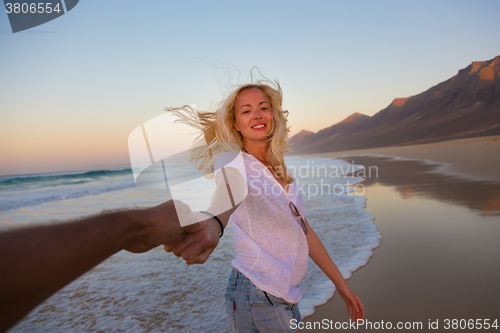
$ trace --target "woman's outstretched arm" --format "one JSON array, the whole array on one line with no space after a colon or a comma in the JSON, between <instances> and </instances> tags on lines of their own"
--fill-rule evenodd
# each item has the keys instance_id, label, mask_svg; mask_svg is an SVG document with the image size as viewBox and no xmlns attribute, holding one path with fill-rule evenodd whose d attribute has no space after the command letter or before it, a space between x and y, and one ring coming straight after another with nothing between
<instances>
[{"instance_id":1,"label":"woman's outstretched arm","mask_svg":"<svg viewBox=\"0 0 500 333\"><path fill-rule=\"evenodd\" d=\"M352 320L363 319L364 317L364 308L358 296L350 289L345 280L329 255L321 241L309 224L306 219L306 224L308 232L306 236L309 248L309 255L313 260L335 285L336 289L346 303L348 316L352 316Z\"/></svg>"},{"instance_id":2,"label":"woman's outstretched arm","mask_svg":"<svg viewBox=\"0 0 500 333\"><path fill-rule=\"evenodd\" d=\"M221 231L221 227L215 218L211 218L204 213L196 212L191 212L192 220L198 220L207 219L208 223L207 227L199 232L188 234L173 246L165 246L165 251L169 252L172 251L175 255L183 258L187 264L204 264L218 244ZM223 229L227 226L230 217L247 195L245 188L245 181L237 169L230 167L225 167L217 175L215 180L217 186L212 201L211 205L206 211L218 217L222 223Z\"/></svg>"}]
</instances>

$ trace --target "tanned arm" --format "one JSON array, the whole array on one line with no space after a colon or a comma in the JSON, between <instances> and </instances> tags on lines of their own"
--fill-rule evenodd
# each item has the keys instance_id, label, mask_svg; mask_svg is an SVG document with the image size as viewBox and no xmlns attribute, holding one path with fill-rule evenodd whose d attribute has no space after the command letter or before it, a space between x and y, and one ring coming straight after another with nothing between
<instances>
[{"instance_id":1,"label":"tanned arm","mask_svg":"<svg viewBox=\"0 0 500 333\"><path fill-rule=\"evenodd\" d=\"M346 304L348 316L352 316L352 320L363 319L364 317L364 308L358 296L350 289L345 280L329 255L320 239L306 220L306 226L308 231L307 236L306 235L309 248L309 255L318 266L328 277L333 283Z\"/></svg>"},{"instance_id":2,"label":"tanned arm","mask_svg":"<svg viewBox=\"0 0 500 333\"><path fill-rule=\"evenodd\" d=\"M109 257L123 249L136 253L145 252L161 244L173 244L184 236L185 232L196 232L207 226L206 221L183 228L180 227L173 201L169 201L153 208L111 212L85 218L70 222L21 228L0 233L0 332L5 331L33 309L60 289Z\"/></svg>"}]
</instances>

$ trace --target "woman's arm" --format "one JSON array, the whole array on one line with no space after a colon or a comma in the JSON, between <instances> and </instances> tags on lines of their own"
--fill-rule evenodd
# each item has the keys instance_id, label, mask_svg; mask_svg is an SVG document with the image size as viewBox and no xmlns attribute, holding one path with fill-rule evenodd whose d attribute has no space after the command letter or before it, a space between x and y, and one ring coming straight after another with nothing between
<instances>
[{"instance_id":1,"label":"woman's arm","mask_svg":"<svg viewBox=\"0 0 500 333\"><path fill-rule=\"evenodd\" d=\"M347 312L350 317L352 313L352 319L355 320L364 318L364 308L358 296L350 289L345 280L329 255L321 241L309 224L305 219L308 232L306 236L309 248L309 255L313 260L334 284L337 290L345 302L347 307Z\"/></svg>"},{"instance_id":2,"label":"woman's arm","mask_svg":"<svg viewBox=\"0 0 500 333\"><path fill-rule=\"evenodd\" d=\"M173 246L165 246L165 250L168 252L172 251L178 257L182 256L188 265L196 263L203 264L207 260L218 244L221 231L219 223L213 218L208 217L206 214L198 212L192 212L193 220L199 221L203 219L208 220L208 226L200 232L187 235L180 241ZM247 193L245 190L245 181L237 169L230 167L225 167L218 172L216 178L216 188L211 205L206 211L218 217L221 221L224 229L227 225L230 217L244 199Z\"/></svg>"}]
</instances>

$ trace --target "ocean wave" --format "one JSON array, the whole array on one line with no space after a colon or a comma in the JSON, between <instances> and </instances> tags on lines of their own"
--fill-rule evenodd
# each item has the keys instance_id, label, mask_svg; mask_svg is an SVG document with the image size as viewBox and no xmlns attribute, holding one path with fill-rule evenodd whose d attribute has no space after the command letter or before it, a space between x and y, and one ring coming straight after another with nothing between
<instances>
[{"instance_id":1,"label":"ocean wave","mask_svg":"<svg viewBox=\"0 0 500 333\"><path fill-rule=\"evenodd\" d=\"M6 211L19 208L34 206L46 203L95 195L107 192L116 191L136 187L133 177L131 169L100 170L68 173L57 173L9 176L0 177L0 211Z\"/></svg>"},{"instance_id":2,"label":"ocean wave","mask_svg":"<svg viewBox=\"0 0 500 333\"><path fill-rule=\"evenodd\" d=\"M59 188L54 192L45 190L41 195L36 195L36 192L29 195L20 194L12 196L7 193L0 195L0 212L19 208L35 206L42 204L64 200L96 195L108 192L117 191L136 187L136 183L130 183L126 184L118 185L102 188L97 188L63 191Z\"/></svg>"},{"instance_id":3,"label":"ocean wave","mask_svg":"<svg viewBox=\"0 0 500 333\"><path fill-rule=\"evenodd\" d=\"M42 174L30 174L22 175L0 176L0 190L3 187L7 187L40 184L44 184L47 186L57 186L67 184L83 183L105 177L120 175L132 174L132 168L125 168L123 169L108 169L87 171L75 172L46 173Z\"/></svg>"}]
</instances>

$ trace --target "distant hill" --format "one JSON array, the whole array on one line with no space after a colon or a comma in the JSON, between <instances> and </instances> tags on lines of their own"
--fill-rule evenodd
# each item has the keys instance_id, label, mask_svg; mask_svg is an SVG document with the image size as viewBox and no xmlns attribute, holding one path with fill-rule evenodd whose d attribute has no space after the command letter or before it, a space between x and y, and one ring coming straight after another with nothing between
<instances>
[{"instance_id":1,"label":"distant hill","mask_svg":"<svg viewBox=\"0 0 500 333\"><path fill-rule=\"evenodd\" d=\"M311 134L315 134L313 132L305 130L303 130L293 136L289 139L289 144L292 145L299 145L303 143L304 139L305 138Z\"/></svg>"},{"instance_id":2,"label":"distant hill","mask_svg":"<svg viewBox=\"0 0 500 333\"><path fill-rule=\"evenodd\" d=\"M300 154L326 152L400 145L427 143L453 139L493 135L500 135L500 55L489 61L473 62L467 67L459 71L457 75L417 95L404 98L397 98L387 107L371 117L358 113L353 114L339 123L314 133L306 131L302 131L290 138L292 154Z\"/></svg>"}]
</instances>

